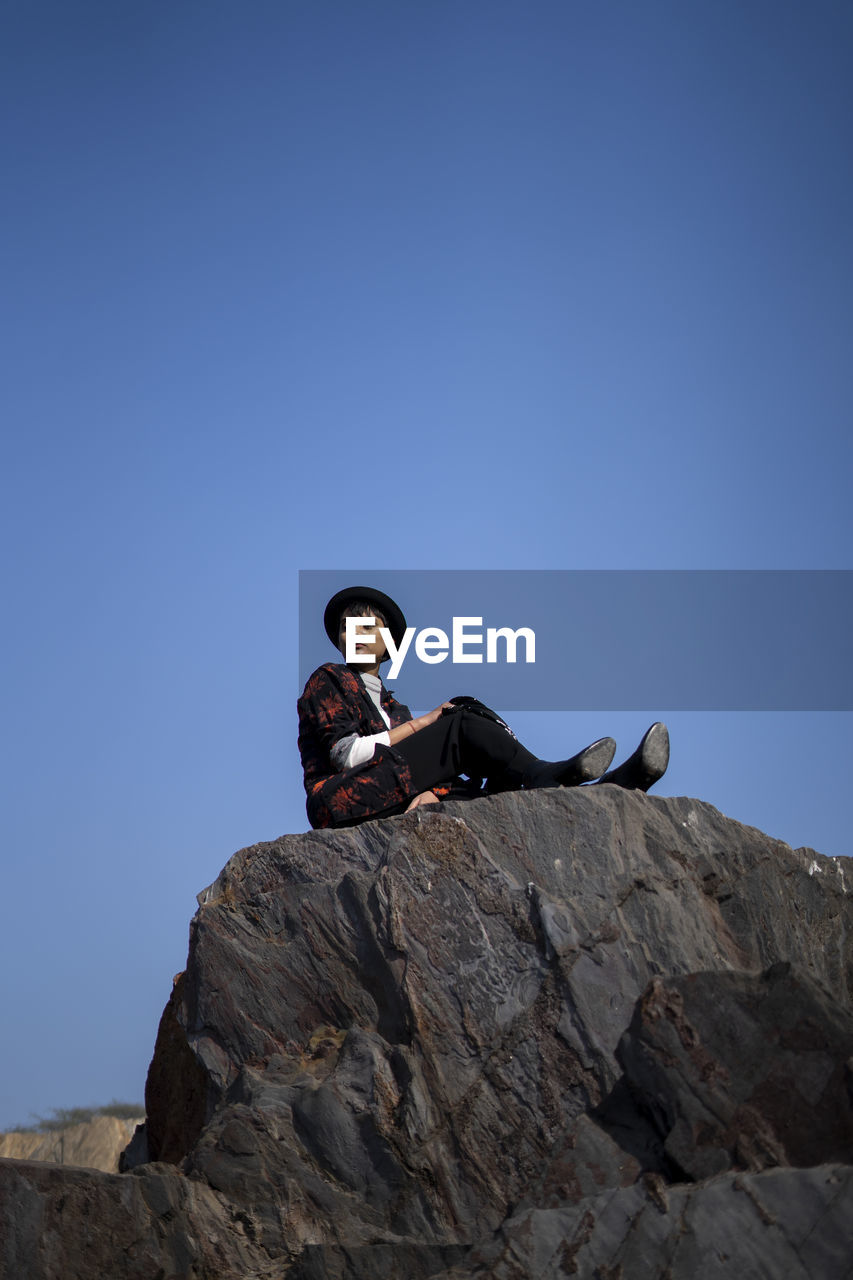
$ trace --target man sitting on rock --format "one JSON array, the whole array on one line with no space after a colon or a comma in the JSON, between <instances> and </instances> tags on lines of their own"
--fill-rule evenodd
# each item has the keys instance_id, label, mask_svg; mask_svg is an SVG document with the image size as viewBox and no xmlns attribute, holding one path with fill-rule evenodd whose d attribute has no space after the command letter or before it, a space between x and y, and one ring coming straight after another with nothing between
<instances>
[{"instance_id":1,"label":"man sitting on rock","mask_svg":"<svg viewBox=\"0 0 853 1280\"><path fill-rule=\"evenodd\" d=\"M370 660L353 664L325 663L311 675L297 704L299 720L298 744L303 767L307 814L312 827L343 827L437 803L448 796L473 795L508 790L577 785L594 780L645 791L664 774L669 760L669 739L665 724L653 723L629 760L607 773L617 746L612 738L603 737L568 759L549 763L527 750L498 716L474 700L447 701L417 719L384 688L378 670L389 656L379 628L386 627L398 648L406 631L406 620L399 606L383 592L361 585L338 591L326 605L323 624L331 641L346 657L346 618L375 618L373 632L358 639L355 652Z\"/></svg>"}]
</instances>

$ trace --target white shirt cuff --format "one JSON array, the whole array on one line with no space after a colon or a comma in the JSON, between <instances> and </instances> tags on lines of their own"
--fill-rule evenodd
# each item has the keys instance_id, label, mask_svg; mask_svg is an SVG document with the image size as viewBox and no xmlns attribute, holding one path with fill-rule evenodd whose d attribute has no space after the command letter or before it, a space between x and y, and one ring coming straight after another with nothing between
<instances>
[{"instance_id":1,"label":"white shirt cuff","mask_svg":"<svg viewBox=\"0 0 853 1280\"><path fill-rule=\"evenodd\" d=\"M388 730L374 735L350 735L334 745L331 752L331 761L335 768L340 771L357 766L371 759L374 754L374 748L377 743L384 745L390 745L390 738Z\"/></svg>"}]
</instances>

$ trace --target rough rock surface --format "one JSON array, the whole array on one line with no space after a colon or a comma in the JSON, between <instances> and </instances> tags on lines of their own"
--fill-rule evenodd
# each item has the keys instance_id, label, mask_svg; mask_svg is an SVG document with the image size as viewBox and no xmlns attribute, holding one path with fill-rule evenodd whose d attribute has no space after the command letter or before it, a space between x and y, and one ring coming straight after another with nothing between
<instances>
[{"instance_id":1,"label":"rough rock surface","mask_svg":"<svg viewBox=\"0 0 853 1280\"><path fill-rule=\"evenodd\" d=\"M4 1160L0 1162L0 1275L3 1280L172 1280L177 1278L266 1277L269 1273L258 1266L257 1250L247 1245L240 1216L212 1190L185 1177L172 1165L156 1164L142 1166L137 1174L115 1175L47 1163Z\"/></svg>"},{"instance_id":2,"label":"rough rock surface","mask_svg":"<svg viewBox=\"0 0 853 1280\"><path fill-rule=\"evenodd\" d=\"M51 1162L91 1168L107 1172L118 1172L120 1156L144 1117L125 1119L105 1115L93 1117L90 1121L45 1132L20 1131L0 1134L0 1158Z\"/></svg>"},{"instance_id":3,"label":"rough rock surface","mask_svg":"<svg viewBox=\"0 0 853 1280\"><path fill-rule=\"evenodd\" d=\"M853 1012L839 1006L822 986L788 963L778 963L759 975L730 972L701 973L653 982L638 1003L631 1025L616 1050L632 1091L664 1139L664 1151L682 1177L698 1180L731 1168L757 1170L779 1166L807 1167L829 1161L853 1162Z\"/></svg>"},{"instance_id":4,"label":"rough rock surface","mask_svg":"<svg viewBox=\"0 0 853 1280\"><path fill-rule=\"evenodd\" d=\"M844 861L795 850L692 799L664 799L604 787L507 794L425 810L340 832L313 832L242 850L199 898L187 964L162 1019L147 1089L148 1121L116 1177L3 1162L0 1167L4 1276L235 1277L555 1277L849 1276L851 1272L851 991L853 987L853 918ZM100 1272L79 1269L94 1215Z\"/></svg>"}]
</instances>

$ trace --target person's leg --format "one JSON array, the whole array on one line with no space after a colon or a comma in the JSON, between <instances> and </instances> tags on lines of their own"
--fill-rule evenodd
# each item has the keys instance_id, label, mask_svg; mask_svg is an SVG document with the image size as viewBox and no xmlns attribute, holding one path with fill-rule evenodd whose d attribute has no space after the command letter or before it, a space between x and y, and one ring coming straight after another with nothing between
<instances>
[{"instance_id":1,"label":"person's leg","mask_svg":"<svg viewBox=\"0 0 853 1280\"><path fill-rule=\"evenodd\" d=\"M419 793L464 774L470 777L487 777L500 775L519 752L521 760L529 753L501 727L463 710L442 716L432 724L396 744L395 748L405 759L412 773L413 784ZM481 725L471 723L479 718Z\"/></svg>"},{"instance_id":2,"label":"person's leg","mask_svg":"<svg viewBox=\"0 0 853 1280\"><path fill-rule=\"evenodd\" d=\"M404 756L411 770L414 784L420 793L462 774L488 779L489 791L578 784L598 777L611 762L616 747L612 739L603 739L568 760L553 762L544 761L535 756L499 725L488 719L464 709L442 717L426 728L402 740L395 748Z\"/></svg>"}]
</instances>

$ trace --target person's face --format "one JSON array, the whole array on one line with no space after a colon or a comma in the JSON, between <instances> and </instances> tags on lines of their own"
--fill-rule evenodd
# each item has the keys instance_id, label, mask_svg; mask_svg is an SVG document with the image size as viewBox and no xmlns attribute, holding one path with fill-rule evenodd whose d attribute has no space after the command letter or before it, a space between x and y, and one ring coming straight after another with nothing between
<instances>
[{"instance_id":1,"label":"person's face","mask_svg":"<svg viewBox=\"0 0 853 1280\"><path fill-rule=\"evenodd\" d=\"M370 658L370 662L359 662L353 665L364 672L377 669L386 652L386 646L378 628L386 626L385 620L378 614L374 613L375 627L370 628L365 615L344 615L340 622L338 647L346 659L346 621L348 616L355 617L365 626L358 628L364 633L359 635L354 646L356 655Z\"/></svg>"}]
</instances>

